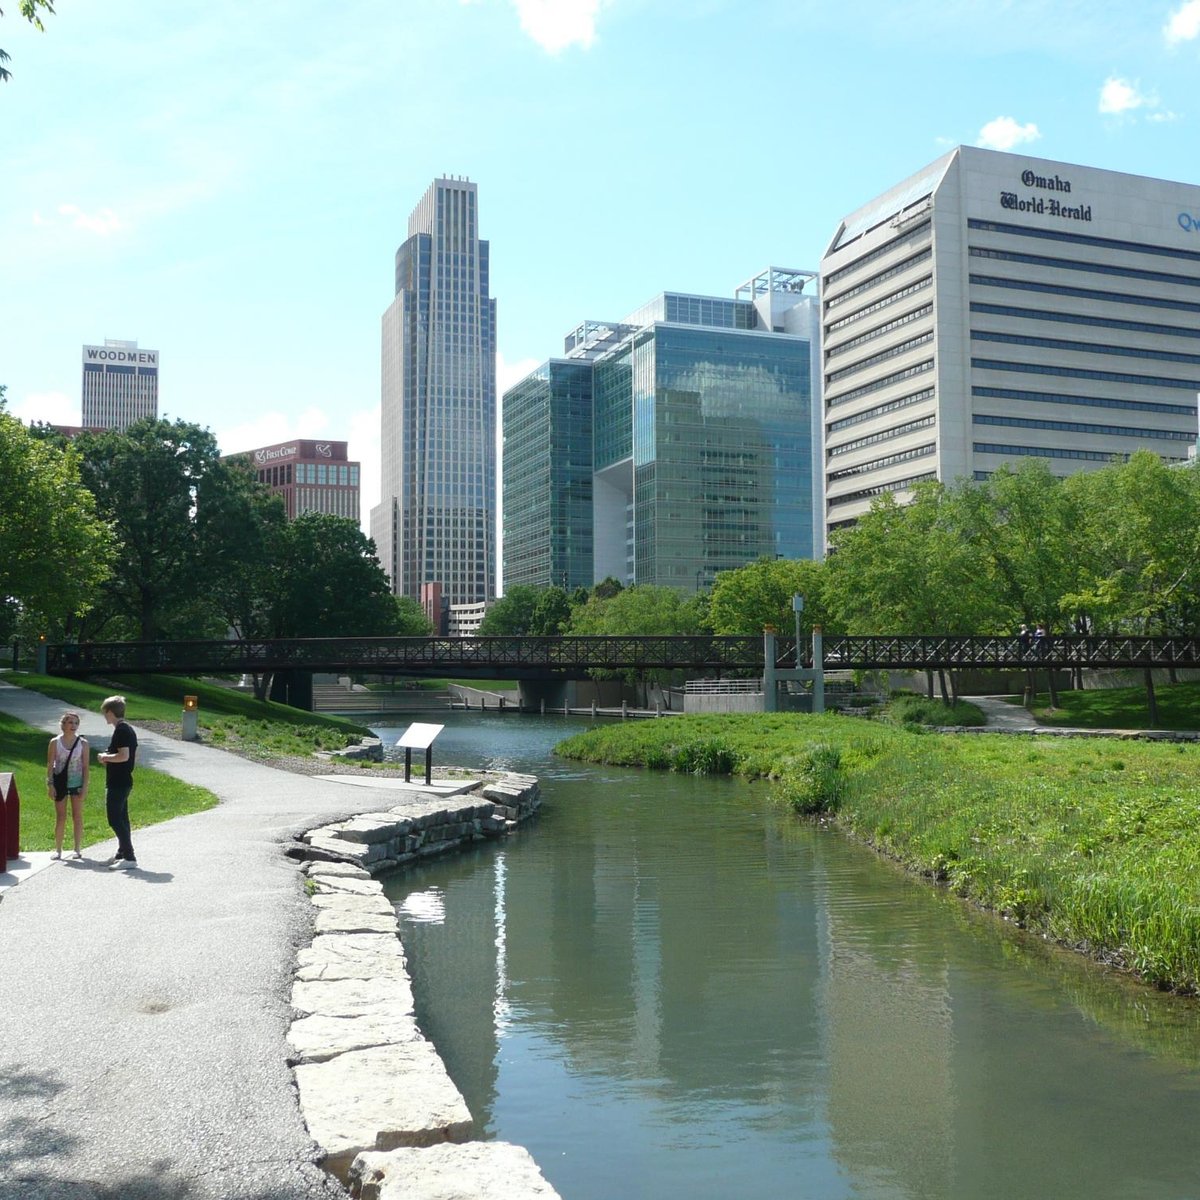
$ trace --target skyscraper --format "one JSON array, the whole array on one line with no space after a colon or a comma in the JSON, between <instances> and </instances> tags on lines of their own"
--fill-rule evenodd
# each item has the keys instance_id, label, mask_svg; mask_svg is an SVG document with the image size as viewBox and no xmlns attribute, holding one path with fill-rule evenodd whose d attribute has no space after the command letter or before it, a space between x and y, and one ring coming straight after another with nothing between
<instances>
[{"instance_id":1,"label":"skyscraper","mask_svg":"<svg viewBox=\"0 0 1200 1200\"><path fill-rule=\"evenodd\" d=\"M395 256L395 299L382 317L381 427L381 502L371 513L371 530L380 560L396 593L420 599L422 584L438 583L449 605L485 602L494 594L496 477L495 302L489 297L489 245L478 237L477 186L465 179L443 178L435 180L409 218L408 237Z\"/></svg>"},{"instance_id":2,"label":"skyscraper","mask_svg":"<svg viewBox=\"0 0 1200 1200\"><path fill-rule=\"evenodd\" d=\"M826 519L829 530L855 521L881 492L907 496L919 480L985 479L1001 466L1040 456L1060 475L1101 466L1143 447L1171 462L1183 461L1197 434L1196 394L1200 387L1197 317L1200 305L1200 187L971 147L959 147L841 220L822 262Z\"/></svg>"},{"instance_id":3,"label":"skyscraper","mask_svg":"<svg viewBox=\"0 0 1200 1200\"><path fill-rule=\"evenodd\" d=\"M86 429L124 429L138 419L157 418L159 351L139 349L136 341L106 339L103 345L84 345L82 349L82 427Z\"/></svg>"},{"instance_id":4,"label":"skyscraper","mask_svg":"<svg viewBox=\"0 0 1200 1200\"><path fill-rule=\"evenodd\" d=\"M506 393L504 407L504 581L508 584L587 586L610 575L624 583L658 584L689 592L711 585L717 573L763 558L813 556L820 512L814 476L814 375L817 314L812 272L770 268L743 284L733 299L666 292L619 323L587 321L566 338L565 358L552 359Z\"/></svg>"}]
</instances>

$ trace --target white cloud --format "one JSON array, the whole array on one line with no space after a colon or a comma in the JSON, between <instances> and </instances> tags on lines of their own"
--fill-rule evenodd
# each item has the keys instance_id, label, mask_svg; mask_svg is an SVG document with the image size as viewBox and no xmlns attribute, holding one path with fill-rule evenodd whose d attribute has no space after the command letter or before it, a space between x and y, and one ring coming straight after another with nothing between
<instances>
[{"instance_id":1,"label":"white cloud","mask_svg":"<svg viewBox=\"0 0 1200 1200\"><path fill-rule=\"evenodd\" d=\"M983 126L979 133L976 144L980 146L1002 151L1008 151L1021 144L1033 142L1040 138L1041 134L1036 124L1031 122L1021 126L1014 118L1003 116L994 119Z\"/></svg>"},{"instance_id":2,"label":"white cloud","mask_svg":"<svg viewBox=\"0 0 1200 1200\"><path fill-rule=\"evenodd\" d=\"M545 361L533 358L518 359L510 363L504 357L502 353L497 353L497 362L496 388L498 400L508 390L527 376Z\"/></svg>"},{"instance_id":3,"label":"white cloud","mask_svg":"<svg viewBox=\"0 0 1200 1200\"><path fill-rule=\"evenodd\" d=\"M214 430L222 454L234 454L296 439L309 439L328 436L328 419L325 413L313 405L298 414L287 414L280 412L264 412L250 421Z\"/></svg>"},{"instance_id":4,"label":"white cloud","mask_svg":"<svg viewBox=\"0 0 1200 1200\"><path fill-rule=\"evenodd\" d=\"M32 223L38 227L61 227L66 225L72 228L106 237L127 228L126 222L112 209L105 207L89 213L73 203L62 203L57 206L56 215L46 216L39 211L33 212Z\"/></svg>"},{"instance_id":5,"label":"white cloud","mask_svg":"<svg viewBox=\"0 0 1200 1200\"><path fill-rule=\"evenodd\" d=\"M1200 37L1200 0L1186 0L1169 17L1163 31L1164 38L1169 45L1174 45Z\"/></svg>"},{"instance_id":6,"label":"white cloud","mask_svg":"<svg viewBox=\"0 0 1200 1200\"><path fill-rule=\"evenodd\" d=\"M55 425L78 426L81 419L81 401L78 395L72 396L65 393L52 391L26 394L17 402L10 401L8 408L10 414L25 423L39 421Z\"/></svg>"},{"instance_id":7,"label":"white cloud","mask_svg":"<svg viewBox=\"0 0 1200 1200\"><path fill-rule=\"evenodd\" d=\"M522 30L550 54L556 54L574 44L589 48L595 39L597 17L606 0L512 0L518 14Z\"/></svg>"},{"instance_id":8,"label":"white cloud","mask_svg":"<svg viewBox=\"0 0 1200 1200\"><path fill-rule=\"evenodd\" d=\"M1137 83L1111 75L1104 83L1100 92L1098 111L1107 115L1121 115L1143 108L1153 108L1158 106L1158 98L1142 92Z\"/></svg>"}]
</instances>

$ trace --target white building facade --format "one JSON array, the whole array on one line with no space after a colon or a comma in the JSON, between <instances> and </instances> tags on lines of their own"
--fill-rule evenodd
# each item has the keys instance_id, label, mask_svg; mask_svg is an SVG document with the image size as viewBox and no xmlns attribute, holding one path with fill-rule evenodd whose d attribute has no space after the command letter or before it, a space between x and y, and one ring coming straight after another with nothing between
<instances>
[{"instance_id":1,"label":"white building facade","mask_svg":"<svg viewBox=\"0 0 1200 1200\"><path fill-rule=\"evenodd\" d=\"M84 345L82 349L82 427L86 429L106 429L123 430L136 421L145 418L158 418L159 351L139 348L136 341L106 339L103 345Z\"/></svg>"},{"instance_id":2,"label":"white building facade","mask_svg":"<svg viewBox=\"0 0 1200 1200\"><path fill-rule=\"evenodd\" d=\"M842 220L821 263L825 534L860 517L876 494L895 492L902 500L919 480L987 479L1001 464L1017 465L1028 456L1046 458L1057 475L1099 467L1143 447L1171 462L1184 461L1197 438L1197 393L1200 389L1200 187L961 146Z\"/></svg>"},{"instance_id":3,"label":"white building facade","mask_svg":"<svg viewBox=\"0 0 1200 1200\"><path fill-rule=\"evenodd\" d=\"M489 245L478 237L477 185L464 179L436 179L409 218L409 237L395 254L395 298L382 319L381 412L381 503L371 512L371 534L395 593L420 599L422 584L439 583L449 605L482 603L494 598L496 571L496 309L489 293Z\"/></svg>"}]
</instances>

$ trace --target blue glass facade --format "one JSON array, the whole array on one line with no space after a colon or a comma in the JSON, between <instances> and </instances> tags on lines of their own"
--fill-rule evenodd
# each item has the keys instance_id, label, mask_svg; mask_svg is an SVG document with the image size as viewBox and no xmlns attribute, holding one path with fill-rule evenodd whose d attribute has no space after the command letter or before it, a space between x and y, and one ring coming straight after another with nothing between
<instances>
[{"instance_id":1,"label":"blue glass facade","mask_svg":"<svg viewBox=\"0 0 1200 1200\"><path fill-rule=\"evenodd\" d=\"M589 584L610 575L625 582L664 585L687 591L711 585L716 574L761 558L814 556L812 346L806 337L758 331L753 303L666 292L626 319L633 332L594 359L553 360L505 396L505 583L552 583ZM568 402L572 445L582 451L565 460L553 451L566 432ZM560 496L562 521L553 523L542 497ZM584 473L591 476L591 508L581 503ZM589 542L592 556L586 567L580 553Z\"/></svg>"}]
</instances>

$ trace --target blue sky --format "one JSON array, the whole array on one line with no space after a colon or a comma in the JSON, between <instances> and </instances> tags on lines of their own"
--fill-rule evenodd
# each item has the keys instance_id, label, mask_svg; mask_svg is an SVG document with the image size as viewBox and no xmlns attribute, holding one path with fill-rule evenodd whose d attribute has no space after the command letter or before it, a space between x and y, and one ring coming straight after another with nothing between
<instances>
[{"instance_id":1,"label":"blue sky","mask_svg":"<svg viewBox=\"0 0 1200 1200\"><path fill-rule=\"evenodd\" d=\"M839 218L960 142L1027 151L1042 157L1199 183L1200 2L779 0L170 0L59 0L43 34L26 27L10 0L0 30L14 76L0 91L0 381L17 416L78 423L81 344L131 338L162 353L160 412L209 426L229 452L297 436L345 440L364 467L364 519L378 489L379 317L392 299L394 249L405 239L408 214L435 175L466 175L479 184L481 231L491 242L502 385L561 350L563 334L584 318L620 318L664 288L724 295L768 264L813 269Z\"/></svg>"}]
</instances>

